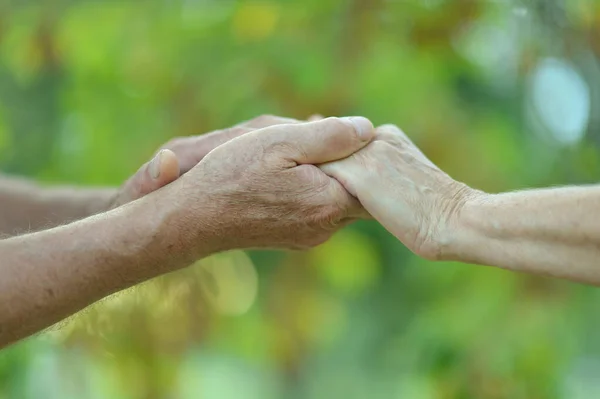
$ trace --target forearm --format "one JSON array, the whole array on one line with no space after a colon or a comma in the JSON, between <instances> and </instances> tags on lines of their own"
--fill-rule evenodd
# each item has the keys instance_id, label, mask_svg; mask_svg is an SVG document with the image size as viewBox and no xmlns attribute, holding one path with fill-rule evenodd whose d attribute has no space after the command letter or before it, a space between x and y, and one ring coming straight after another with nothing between
<instances>
[{"instance_id":1,"label":"forearm","mask_svg":"<svg viewBox=\"0 0 600 399\"><path fill-rule=\"evenodd\" d=\"M45 188L25 180L7 177L0 175L0 235L13 235L52 227L72 221L78 220L107 210L117 191L116 189L102 188L79 189L67 187L59 187Z\"/></svg>"},{"instance_id":2,"label":"forearm","mask_svg":"<svg viewBox=\"0 0 600 399\"><path fill-rule=\"evenodd\" d=\"M180 226L179 220L185 220L185 216L170 204L171 200L157 195L152 195L109 212L97 215L62 227L0 241L0 347L39 331L76 312L90 304L108 295L158 275L187 265L193 260L185 245L191 238ZM193 256L207 255L200 248ZM200 226L192 226L200 231Z\"/></svg>"},{"instance_id":3,"label":"forearm","mask_svg":"<svg viewBox=\"0 0 600 399\"><path fill-rule=\"evenodd\" d=\"M478 196L466 202L457 219L457 224L445 239L444 258L499 267L508 269L550 275L593 284L600 284L600 185L586 187L570 187Z\"/></svg>"}]
</instances>

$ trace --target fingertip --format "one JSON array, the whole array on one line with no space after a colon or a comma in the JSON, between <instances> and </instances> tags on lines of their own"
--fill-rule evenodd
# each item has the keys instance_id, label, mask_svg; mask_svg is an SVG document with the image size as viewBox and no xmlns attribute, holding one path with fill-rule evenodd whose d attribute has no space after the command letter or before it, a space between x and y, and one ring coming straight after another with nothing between
<instances>
[{"instance_id":1,"label":"fingertip","mask_svg":"<svg viewBox=\"0 0 600 399\"><path fill-rule=\"evenodd\" d=\"M282 125L270 127L261 132L261 137L267 140L279 143L285 143L284 149L285 154L280 152L278 155L293 161L297 164L320 164L346 158L367 145L374 137L373 126L369 120L361 117L345 118L330 117L322 120L292 125Z\"/></svg>"},{"instance_id":2,"label":"fingertip","mask_svg":"<svg viewBox=\"0 0 600 399\"><path fill-rule=\"evenodd\" d=\"M179 177L180 173L180 166L177 157L174 152L168 149L163 149L158 155L160 158L160 171L158 179L161 184L161 186L169 183L175 180Z\"/></svg>"},{"instance_id":3,"label":"fingertip","mask_svg":"<svg viewBox=\"0 0 600 399\"><path fill-rule=\"evenodd\" d=\"M370 120L364 117L356 116L346 117L340 118L344 123L349 124L353 127L357 134L360 139L364 141L370 141L374 138L375 134L375 130L374 126Z\"/></svg>"}]
</instances>

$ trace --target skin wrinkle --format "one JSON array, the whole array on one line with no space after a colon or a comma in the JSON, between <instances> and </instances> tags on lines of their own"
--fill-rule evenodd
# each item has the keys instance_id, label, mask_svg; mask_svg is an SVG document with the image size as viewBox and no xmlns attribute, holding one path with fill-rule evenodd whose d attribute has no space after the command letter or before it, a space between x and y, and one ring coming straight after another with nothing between
<instances>
[{"instance_id":1,"label":"skin wrinkle","mask_svg":"<svg viewBox=\"0 0 600 399\"><path fill-rule=\"evenodd\" d=\"M472 200L474 191L443 173L396 127L385 126L370 134L377 136L376 142L360 141L351 123L327 119L307 124L287 124L249 132L208 152L201 162L171 184L164 182L151 185L152 194L142 198L126 183L120 191L111 190L109 195L137 200L111 211L50 230L1 241L0 318L0 346L38 331L107 295L153 277L185 266L197 259L223 250L239 248L305 248L324 242L341 225L349 221L353 200L340 183L385 227L417 254L430 259L453 259L563 277L579 281L600 284L597 260L600 256L600 225L594 217L599 213L600 187L595 186L487 195L485 201ZM300 164L318 164L331 179L323 178L323 188L314 183L321 177ZM57 217L56 210L42 206L40 220L47 216ZM89 202L77 200L73 202L89 212ZM8 199L18 203L25 198L5 193ZM237 134L242 131L233 129L225 134ZM577 259L565 269L564 262ZM62 220L67 220L73 214L64 214ZM201 143L197 138L187 143Z\"/></svg>"},{"instance_id":2,"label":"skin wrinkle","mask_svg":"<svg viewBox=\"0 0 600 399\"><path fill-rule=\"evenodd\" d=\"M416 253L429 259L439 258L440 250L438 236L440 228L448 222L444 219L450 216L438 210L444 203L444 198L451 193L450 188L440 190L440 187L452 186L456 183L448 176L442 172L417 149L399 129L386 125L376 129L376 140L349 158L324 166L325 172L342 183L347 190L355 195L365 208L401 241Z\"/></svg>"},{"instance_id":3,"label":"skin wrinkle","mask_svg":"<svg viewBox=\"0 0 600 399\"><path fill-rule=\"evenodd\" d=\"M96 213L104 206L109 203L109 198L114 194L115 190L101 188L97 189L77 190L70 187L55 187L47 189L40 185L33 184L20 179L4 177L0 174L0 202L3 208L11 211L0 213L0 234L19 235L29 232L37 231Z\"/></svg>"},{"instance_id":4,"label":"skin wrinkle","mask_svg":"<svg viewBox=\"0 0 600 399\"><path fill-rule=\"evenodd\" d=\"M68 194L35 189L32 196L26 188L15 195L12 184L0 184L0 199L31 207L37 211L35 221L56 217L58 224L77 218L84 218L76 222L40 232L0 241L0 347L44 329L108 295L154 277L186 266L198 259L224 250L241 248L307 248L327 240L345 219L352 201L336 180L324 176L313 166L303 166L299 170L295 165L305 162L323 163L347 157L369 143L358 139L353 127L336 119L329 119L307 124L296 123L250 131L238 128L213 133L203 138L178 139L167 144L176 153L180 176L173 180L148 180L148 162L118 190L108 189L102 198L96 192L65 190ZM82 209L80 213L58 214L55 201L60 201L71 200L70 209ZM0 233L24 227L9 221L0 220ZM105 209L94 207L95 216L90 216L90 198L99 199ZM185 165L188 161L195 162L194 153L207 154L197 165ZM209 151L212 144L237 136L233 139ZM107 211L110 203L123 205ZM159 168L164 165L163 152ZM258 123L271 123L266 118ZM166 176L161 169L157 176Z\"/></svg>"},{"instance_id":5,"label":"skin wrinkle","mask_svg":"<svg viewBox=\"0 0 600 399\"><path fill-rule=\"evenodd\" d=\"M230 214L243 215L246 210L240 209L244 203L254 205L249 215L251 220L260 221L260 226L255 229L247 224L236 229L236 232L243 234L251 241L269 226L280 222L280 218L293 216L307 233L297 233L293 238L279 240L286 243L309 239L314 240L314 228L307 228L308 220L312 219L317 228L323 228L324 225L332 226L332 220L339 219L338 213L325 209L321 211L305 204L308 200L320 202L327 191L311 184L316 177L312 171L299 176L297 168L293 166L296 162L282 160L294 159L287 156L272 157L273 151L280 151L284 154L295 150L297 158L307 157L300 151L296 151L303 146L280 144L281 140L274 137L269 137L265 140L258 140L256 135L243 136L246 153L254 154L253 159L249 162L244 162L244 168L240 171L235 168L229 168L226 174L219 174L219 179L227 180L227 185L220 184L218 191L226 191L228 187L236 186L238 181L243 180L242 190L245 194L236 200L223 198L230 202L226 208ZM273 211L273 207L284 201L288 204L288 208L301 207L301 213L289 212L282 214ZM292 173L282 185L273 184L274 176L280 173ZM294 180L298 179L307 181L290 187L288 180ZM255 187L264 187L269 186L268 190L256 190ZM257 150L249 150L254 145L258 146ZM267 172L274 167L274 175ZM325 182L330 179L323 176ZM327 185L334 183L331 179ZM344 124L338 124L337 128ZM320 241L322 237L316 237ZM264 131L263 136L268 133Z\"/></svg>"},{"instance_id":6,"label":"skin wrinkle","mask_svg":"<svg viewBox=\"0 0 600 399\"><path fill-rule=\"evenodd\" d=\"M0 263L5 279L0 281L0 324L11 326L0 331L0 346L42 329L98 299L131 285L185 266L194 260L223 250L239 248L305 248L324 242L341 225L348 223L354 200L340 187L340 181L375 218L417 254L430 259L452 259L492 265L600 284L597 260L600 256L600 225L593 217L598 214L600 187L584 187L490 195L483 201L472 200L474 191L446 175L421 153L399 129L388 126L377 131L378 140L371 144L358 140L356 133L348 124L330 119L305 125L293 124L250 132L213 150L195 167L179 179L148 196L112 211L55 229L0 242L4 258ZM305 162L319 164L330 179L323 177L323 188L316 184L320 178L309 166L293 166ZM565 270L564 260L578 259ZM64 241L78 246L64 248ZM321 131L318 140L310 132ZM19 245L25 239L27 246Z\"/></svg>"},{"instance_id":7,"label":"skin wrinkle","mask_svg":"<svg viewBox=\"0 0 600 399\"><path fill-rule=\"evenodd\" d=\"M112 188L84 189L64 187L45 188L24 180L0 176L0 202L4 207L13 211L0 213L0 236L8 234L13 235L42 230L109 210L137 199L171 182L162 178L155 181L150 179L148 172L149 161L141 167L119 190ZM291 124L292 119L269 116L262 116L232 128L220 130L200 136L175 138L160 148L173 150L179 162L179 175L185 174L213 149L231 139L255 130L252 126L258 119L263 127L285 122Z\"/></svg>"},{"instance_id":8,"label":"skin wrinkle","mask_svg":"<svg viewBox=\"0 0 600 399\"><path fill-rule=\"evenodd\" d=\"M600 224L596 217L600 212L600 186L566 187L498 194L487 194L473 189L453 179L438 168L398 129L392 126L385 126L377 129L375 141L349 158L321 165L323 171L344 185L347 190L355 195L368 212L417 255L434 260L454 260L558 277L600 285L600 270L597 263L600 258Z\"/></svg>"}]
</instances>

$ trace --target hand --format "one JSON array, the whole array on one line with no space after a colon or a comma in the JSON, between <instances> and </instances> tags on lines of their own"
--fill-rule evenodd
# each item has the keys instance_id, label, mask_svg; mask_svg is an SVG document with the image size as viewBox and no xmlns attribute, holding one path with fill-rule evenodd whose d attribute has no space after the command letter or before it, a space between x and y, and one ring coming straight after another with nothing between
<instances>
[{"instance_id":1,"label":"hand","mask_svg":"<svg viewBox=\"0 0 600 399\"><path fill-rule=\"evenodd\" d=\"M111 198L108 209L112 209L142 197L174 181L194 167L211 151L217 147L237 137L254 130L279 124L292 124L300 122L290 118L284 118L271 115L263 115L226 129L215 131L207 134L195 136L176 138L161 147L152 160L145 164L129 179L125 182L116 195Z\"/></svg>"},{"instance_id":2,"label":"hand","mask_svg":"<svg viewBox=\"0 0 600 399\"><path fill-rule=\"evenodd\" d=\"M210 241L211 252L242 248L289 248L298 249L318 245L330 237L335 231L361 212L360 204L336 180L329 177L314 165L347 157L367 145L375 135L372 124L366 118L329 118L319 121L307 123L276 125L248 133L216 148L176 183L176 204L186 210L186 219L180 225L194 225L194 217L197 225L210 226L210 237L194 237L191 242Z\"/></svg>"},{"instance_id":3,"label":"hand","mask_svg":"<svg viewBox=\"0 0 600 399\"><path fill-rule=\"evenodd\" d=\"M456 217L467 199L476 192L465 185L454 180L435 165L420 151L400 129L392 125L386 125L376 129L376 139L360 151L342 160L319 166L326 174L336 179L353 195L357 198L368 212L412 251L417 254L428 259L440 259L444 244L452 233Z\"/></svg>"}]
</instances>

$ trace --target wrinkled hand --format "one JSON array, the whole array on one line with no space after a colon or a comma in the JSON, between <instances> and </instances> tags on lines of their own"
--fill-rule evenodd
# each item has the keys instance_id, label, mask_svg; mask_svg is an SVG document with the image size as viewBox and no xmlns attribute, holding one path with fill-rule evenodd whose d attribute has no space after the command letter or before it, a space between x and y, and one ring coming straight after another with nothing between
<instances>
[{"instance_id":1,"label":"wrinkled hand","mask_svg":"<svg viewBox=\"0 0 600 399\"><path fill-rule=\"evenodd\" d=\"M246 133L262 128L279 124L289 124L300 123L296 120L269 115L264 115L223 130L218 130L204 135L176 138L161 147L152 160L145 164L129 179L123 185L112 199L108 208L112 209L142 197L174 181L194 167L213 149L229 141Z\"/></svg>"},{"instance_id":2,"label":"wrinkled hand","mask_svg":"<svg viewBox=\"0 0 600 399\"><path fill-rule=\"evenodd\" d=\"M376 139L365 148L345 159L319 166L325 173L341 182L348 191L357 198L368 212L412 251L417 254L428 259L439 259L444 245L460 210L466 200L474 192L469 187L454 180L435 165L422 153L400 129L392 125L385 125L376 129Z\"/></svg>"},{"instance_id":3,"label":"wrinkled hand","mask_svg":"<svg viewBox=\"0 0 600 399\"><path fill-rule=\"evenodd\" d=\"M232 249L253 248L289 248L298 249L315 246L327 240L335 231L361 212L361 206L342 186L338 181L329 177L314 165L347 157L367 145L374 136L373 125L366 118L329 118L314 122L273 126L248 133L216 148L185 176L178 180L176 196L186 201L181 205L192 220L195 214L202 214L205 218L198 218L196 222L206 224L206 215L210 215L211 237L195 237L200 241L210 240L212 252Z\"/></svg>"}]
</instances>

